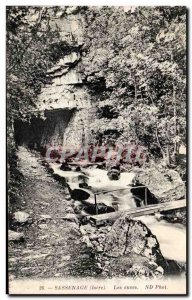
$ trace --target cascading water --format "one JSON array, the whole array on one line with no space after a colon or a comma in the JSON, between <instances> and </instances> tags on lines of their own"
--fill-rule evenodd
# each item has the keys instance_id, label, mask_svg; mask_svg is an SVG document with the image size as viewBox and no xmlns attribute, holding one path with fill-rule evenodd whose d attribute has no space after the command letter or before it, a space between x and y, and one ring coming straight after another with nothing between
<instances>
[{"instance_id":1,"label":"cascading water","mask_svg":"<svg viewBox=\"0 0 192 300\"><path fill-rule=\"evenodd\" d=\"M108 206L113 206L117 210L123 210L136 207L136 204L131 192L130 193L130 189L126 189L130 186L134 177L134 173L130 173L126 172L122 173L119 180L113 181L110 180L107 175L107 171L95 168L82 168L82 172L68 171L64 171L60 170L60 165L56 164L50 164L55 174L65 178L67 183L69 184L71 189L75 189L79 188L79 185L83 180L82 176L84 176L85 180L88 185L86 189L90 194L90 198L87 200L91 203L94 203L94 198L93 193L100 193L97 197L97 203L103 203ZM109 192L115 189L116 191ZM102 193L107 191L109 193ZM125 188L125 191L121 189Z\"/></svg>"},{"instance_id":2,"label":"cascading water","mask_svg":"<svg viewBox=\"0 0 192 300\"><path fill-rule=\"evenodd\" d=\"M151 231L157 238L160 245L160 248L163 255L166 259L170 259L175 260L178 262L185 263L186 261L186 228L184 225L177 223L170 223L164 220L159 220L154 216L140 216L142 217L134 218L143 222Z\"/></svg>"},{"instance_id":3,"label":"cascading water","mask_svg":"<svg viewBox=\"0 0 192 300\"><path fill-rule=\"evenodd\" d=\"M136 205L133 197L129 189L122 190L123 188L127 188L131 184L134 177L134 173L130 173L126 172L122 173L119 179L120 180L111 181L108 176L106 170L96 169L91 168L93 169L87 169L83 171L89 178L89 179L88 183L91 188L91 191L95 193L99 193L103 191L109 191L106 193L102 193L97 195L97 201L105 204L109 206L113 206L116 210L122 210L136 207ZM113 190L112 192L110 191Z\"/></svg>"},{"instance_id":4,"label":"cascading water","mask_svg":"<svg viewBox=\"0 0 192 300\"><path fill-rule=\"evenodd\" d=\"M79 182L82 182L83 175L87 183L89 188L85 190L90 193L90 197L87 201L94 203L93 193L98 193L104 191L108 191L108 193L102 193L97 196L97 203L103 203L107 205L115 208L115 210L120 210L124 211L133 208L137 207L134 199L130 189L121 189L126 188L131 185L134 178L135 174L126 172L122 173L119 180L111 181L107 175L107 171L91 167L92 168L81 168L82 172L70 171L64 171L60 170L60 165L56 164L51 164L52 170L53 168L55 174L65 178L67 183L69 184L72 189L79 188ZM184 225L177 223L169 223L164 220L159 220L154 216L142 216L136 218L146 224L148 227L157 238L158 239L163 256L168 259L172 259L182 263L186 263L186 228ZM112 190L117 190L115 191L109 192Z\"/></svg>"}]
</instances>

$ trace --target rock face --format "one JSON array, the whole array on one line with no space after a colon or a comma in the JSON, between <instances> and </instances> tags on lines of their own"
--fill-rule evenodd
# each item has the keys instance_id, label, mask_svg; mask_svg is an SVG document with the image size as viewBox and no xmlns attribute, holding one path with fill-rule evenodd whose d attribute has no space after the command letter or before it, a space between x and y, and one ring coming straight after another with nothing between
<instances>
[{"instance_id":1,"label":"rock face","mask_svg":"<svg viewBox=\"0 0 192 300\"><path fill-rule=\"evenodd\" d=\"M126 215L116 220L112 227L111 231L106 235L104 251L106 255L112 257L127 256L132 253L144 256L148 258L152 261L156 261L157 257L161 256L161 254L158 242L156 238L144 224L140 221L130 220Z\"/></svg>"},{"instance_id":2,"label":"rock face","mask_svg":"<svg viewBox=\"0 0 192 300\"><path fill-rule=\"evenodd\" d=\"M83 17L79 12L78 8L73 6L69 8L61 8L61 12L51 18L50 23L50 30L57 33L59 30L59 41L56 37L56 42L65 42L68 46L68 50L52 68L48 70L47 75L51 80L51 84L46 85L42 89L37 102L38 109L41 111L47 110L48 112L45 116L47 119L42 135L41 146L55 142L61 145L82 145L82 136L85 132L85 139L87 139L89 134L89 129L90 109L92 106L88 90L82 79L78 69L78 64L81 59L81 53L80 49L83 43ZM58 110L62 114L66 113L71 117L68 119L64 118L58 119ZM49 123L53 120L53 127L50 131ZM54 111L56 115L54 118Z\"/></svg>"},{"instance_id":3,"label":"rock face","mask_svg":"<svg viewBox=\"0 0 192 300\"><path fill-rule=\"evenodd\" d=\"M146 185L149 189L151 193L153 193L156 198L161 202L171 201L180 199L185 198L185 185L184 185L180 176L177 172L173 170L163 169L164 168L159 169L156 167L152 167L154 168L138 169L134 169L137 175L136 176L136 182L139 184Z\"/></svg>"},{"instance_id":4,"label":"rock face","mask_svg":"<svg viewBox=\"0 0 192 300\"><path fill-rule=\"evenodd\" d=\"M34 111L39 111L42 117L33 119L30 126L26 125L18 124L18 131L17 135L22 137L22 141L19 141L20 144L24 144L30 147L43 150L51 145L58 146L56 145L75 147L88 142L91 134L89 127L90 121L94 113L94 107L89 94L89 90L83 79L79 69L79 63L81 59L81 50L83 43L84 19L77 6L68 8L64 7L59 8L58 12L54 12L53 8L48 9L48 13L50 17L49 24L41 24L43 32L48 29L53 33L55 33L54 44L58 43L58 47L61 47L61 56L52 68L47 71L47 77L51 82L42 86L41 91L37 99L37 106ZM61 43L65 44L66 49L62 50Z\"/></svg>"}]
</instances>

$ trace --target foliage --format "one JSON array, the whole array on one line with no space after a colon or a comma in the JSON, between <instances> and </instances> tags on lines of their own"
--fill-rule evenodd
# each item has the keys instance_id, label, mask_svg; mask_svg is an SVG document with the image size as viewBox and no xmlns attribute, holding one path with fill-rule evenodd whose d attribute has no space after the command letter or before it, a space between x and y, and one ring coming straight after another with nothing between
<instances>
[{"instance_id":1,"label":"foliage","mask_svg":"<svg viewBox=\"0 0 192 300\"><path fill-rule=\"evenodd\" d=\"M94 137L99 140L128 142L132 138L148 147L149 151L154 152L164 157L168 161L176 159L180 143L185 143L186 127L185 121L186 113L185 105L186 101L186 69L185 65L186 41L186 8L181 7L122 7L78 7L78 11L82 14L84 21L84 44L81 51L82 57L79 67L81 73L90 90L90 95L98 108L97 115L90 126ZM64 11L58 7L18 7L7 7L7 88L8 130L12 131L14 121L18 119L23 120L30 118L30 112L34 113L35 109L37 96L43 85L49 82L46 72L48 68L52 67L57 60L68 51L68 45L59 41L59 33L52 30L50 24L50 19L58 13L64 16Z\"/></svg>"},{"instance_id":2,"label":"foliage","mask_svg":"<svg viewBox=\"0 0 192 300\"><path fill-rule=\"evenodd\" d=\"M92 129L95 134L103 132L103 140L111 139L110 130L115 129L122 133L118 136L113 134L114 139L125 140L133 138L150 148L158 148L160 153L170 161L170 153L174 160L180 143L185 141L185 120L186 84L185 80L186 26L186 9L182 7L134 7L126 11L121 7L89 7L85 12L86 17L85 28L85 42L81 67L81 71L87 81L97 80L105 83L105 90L97 88L95 95L95 101L98 108L98 117L92 124ZM112 116L115 110L115 117L111 119L106 119L106 108ZM103 119L102 114L101 105L103 110Z\"/></svg>"}]
</instances>

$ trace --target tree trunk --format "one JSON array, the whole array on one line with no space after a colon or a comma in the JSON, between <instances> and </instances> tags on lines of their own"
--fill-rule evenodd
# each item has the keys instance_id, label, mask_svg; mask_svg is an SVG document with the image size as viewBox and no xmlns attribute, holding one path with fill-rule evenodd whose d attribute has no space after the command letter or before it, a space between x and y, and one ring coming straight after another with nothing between
<instances>
[{"instance_id":1,"label":"tree trunk","mask_svg":"<svg viewBox=\"0 0 192 300\"><path fill-rule=\"evenodd\" d=\"M137 101L137 88L136 81L134 86L135 92L135 101ZM135 104L136 104L136 103L135 102Z\"/></svg>"},{"instance_id":2,"label":"tree trunk","mask_svg":"<svg viewBox=\"0 0 192 300\"><path fill-rule=\"evenodd\" d=\"M177 136L177 118L176 103L176 95L175 86L173 82L173 108L174 124L174 136L175 134L174 148L172 156L172 159L174 163L176 162L176 158L178 146L178 142L176 138Z\"/></svg>"},{"instance_id":3,"label":"tree trunk","mask_svg":"<svg viewBox=\"0 0 192 300\"><path fill-rule=\"evenodd\" d=\"M166 152L166 165L169 165L170 163L170 154L169 145L167 145Z\"/></svg>"},{"instance_id":4,"label":"tree trunk","mask_svg":"<svg viewBox=\"0 0 192 300\"><path fill-rule=\"evenodd\" d=\"M156 133L156 138L157 142L162 154L163 158L163 159L166 163L167 159L166 154L161 145L159 139L158 134L157 125L156 123L155 135Z\"/></svg>"},{"instance_id":5,"label":"tree trunk","mask_svg":"<svg viewBox=\"0 0 192 300\"><path fill-rule=\"evenodd\" d=\"M161 145L160 142L158 134L158 129L157 124L158 126L157 121L157 117L155 114L155 128L156 126L155 130L155 134L156 140L161 151L163 158L163 159L166 164L166 166L169 162L169 157L168 160L167 160L166 154ZM152 97L149 95L150 98L154 107L155 107L155 104ZM169 151L166 152L169 153Z\"/></svg>"}]
</instances>

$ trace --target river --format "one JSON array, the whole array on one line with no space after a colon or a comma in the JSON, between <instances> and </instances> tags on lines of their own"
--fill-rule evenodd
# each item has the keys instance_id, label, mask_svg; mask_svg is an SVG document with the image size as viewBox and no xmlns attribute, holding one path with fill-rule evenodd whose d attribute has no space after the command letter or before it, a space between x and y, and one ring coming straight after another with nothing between
<instances>
[{"instance_id":1,"label":"river","mask_svg":"<svg viewBox=\"0 0 192 300\"><path fill-rule=\"evenodd\" d=\"M50 164L56 174L66 178L67 181L71 188L79 188L79 183L82 179L81 175L83 175L89 187L89 191L91 196L89 201L93 203L93 193L104 191L116 190L105 194L101 194L97 196L97 203L102 202L109 206L112 206L119 210L123 211L132 208L136 207L135 201L129 189L122 190L117 190L124 188L130 187L135 176L135 174L130 172L130 173L127 172L121 173L120 179L112 181L107 177L107 171L91 167L87 168L82 168L82 172L68 171L60 171L60 165L56 164ZM168 259L171 259L184 263L186 262L186 228L184 225L177 223L170 223L164 220L160 220L153 215L145 216L134 218L142 221L151 231L157 238L159 242L161 251L164 257Z\"/></svg>"}]
</instances>

